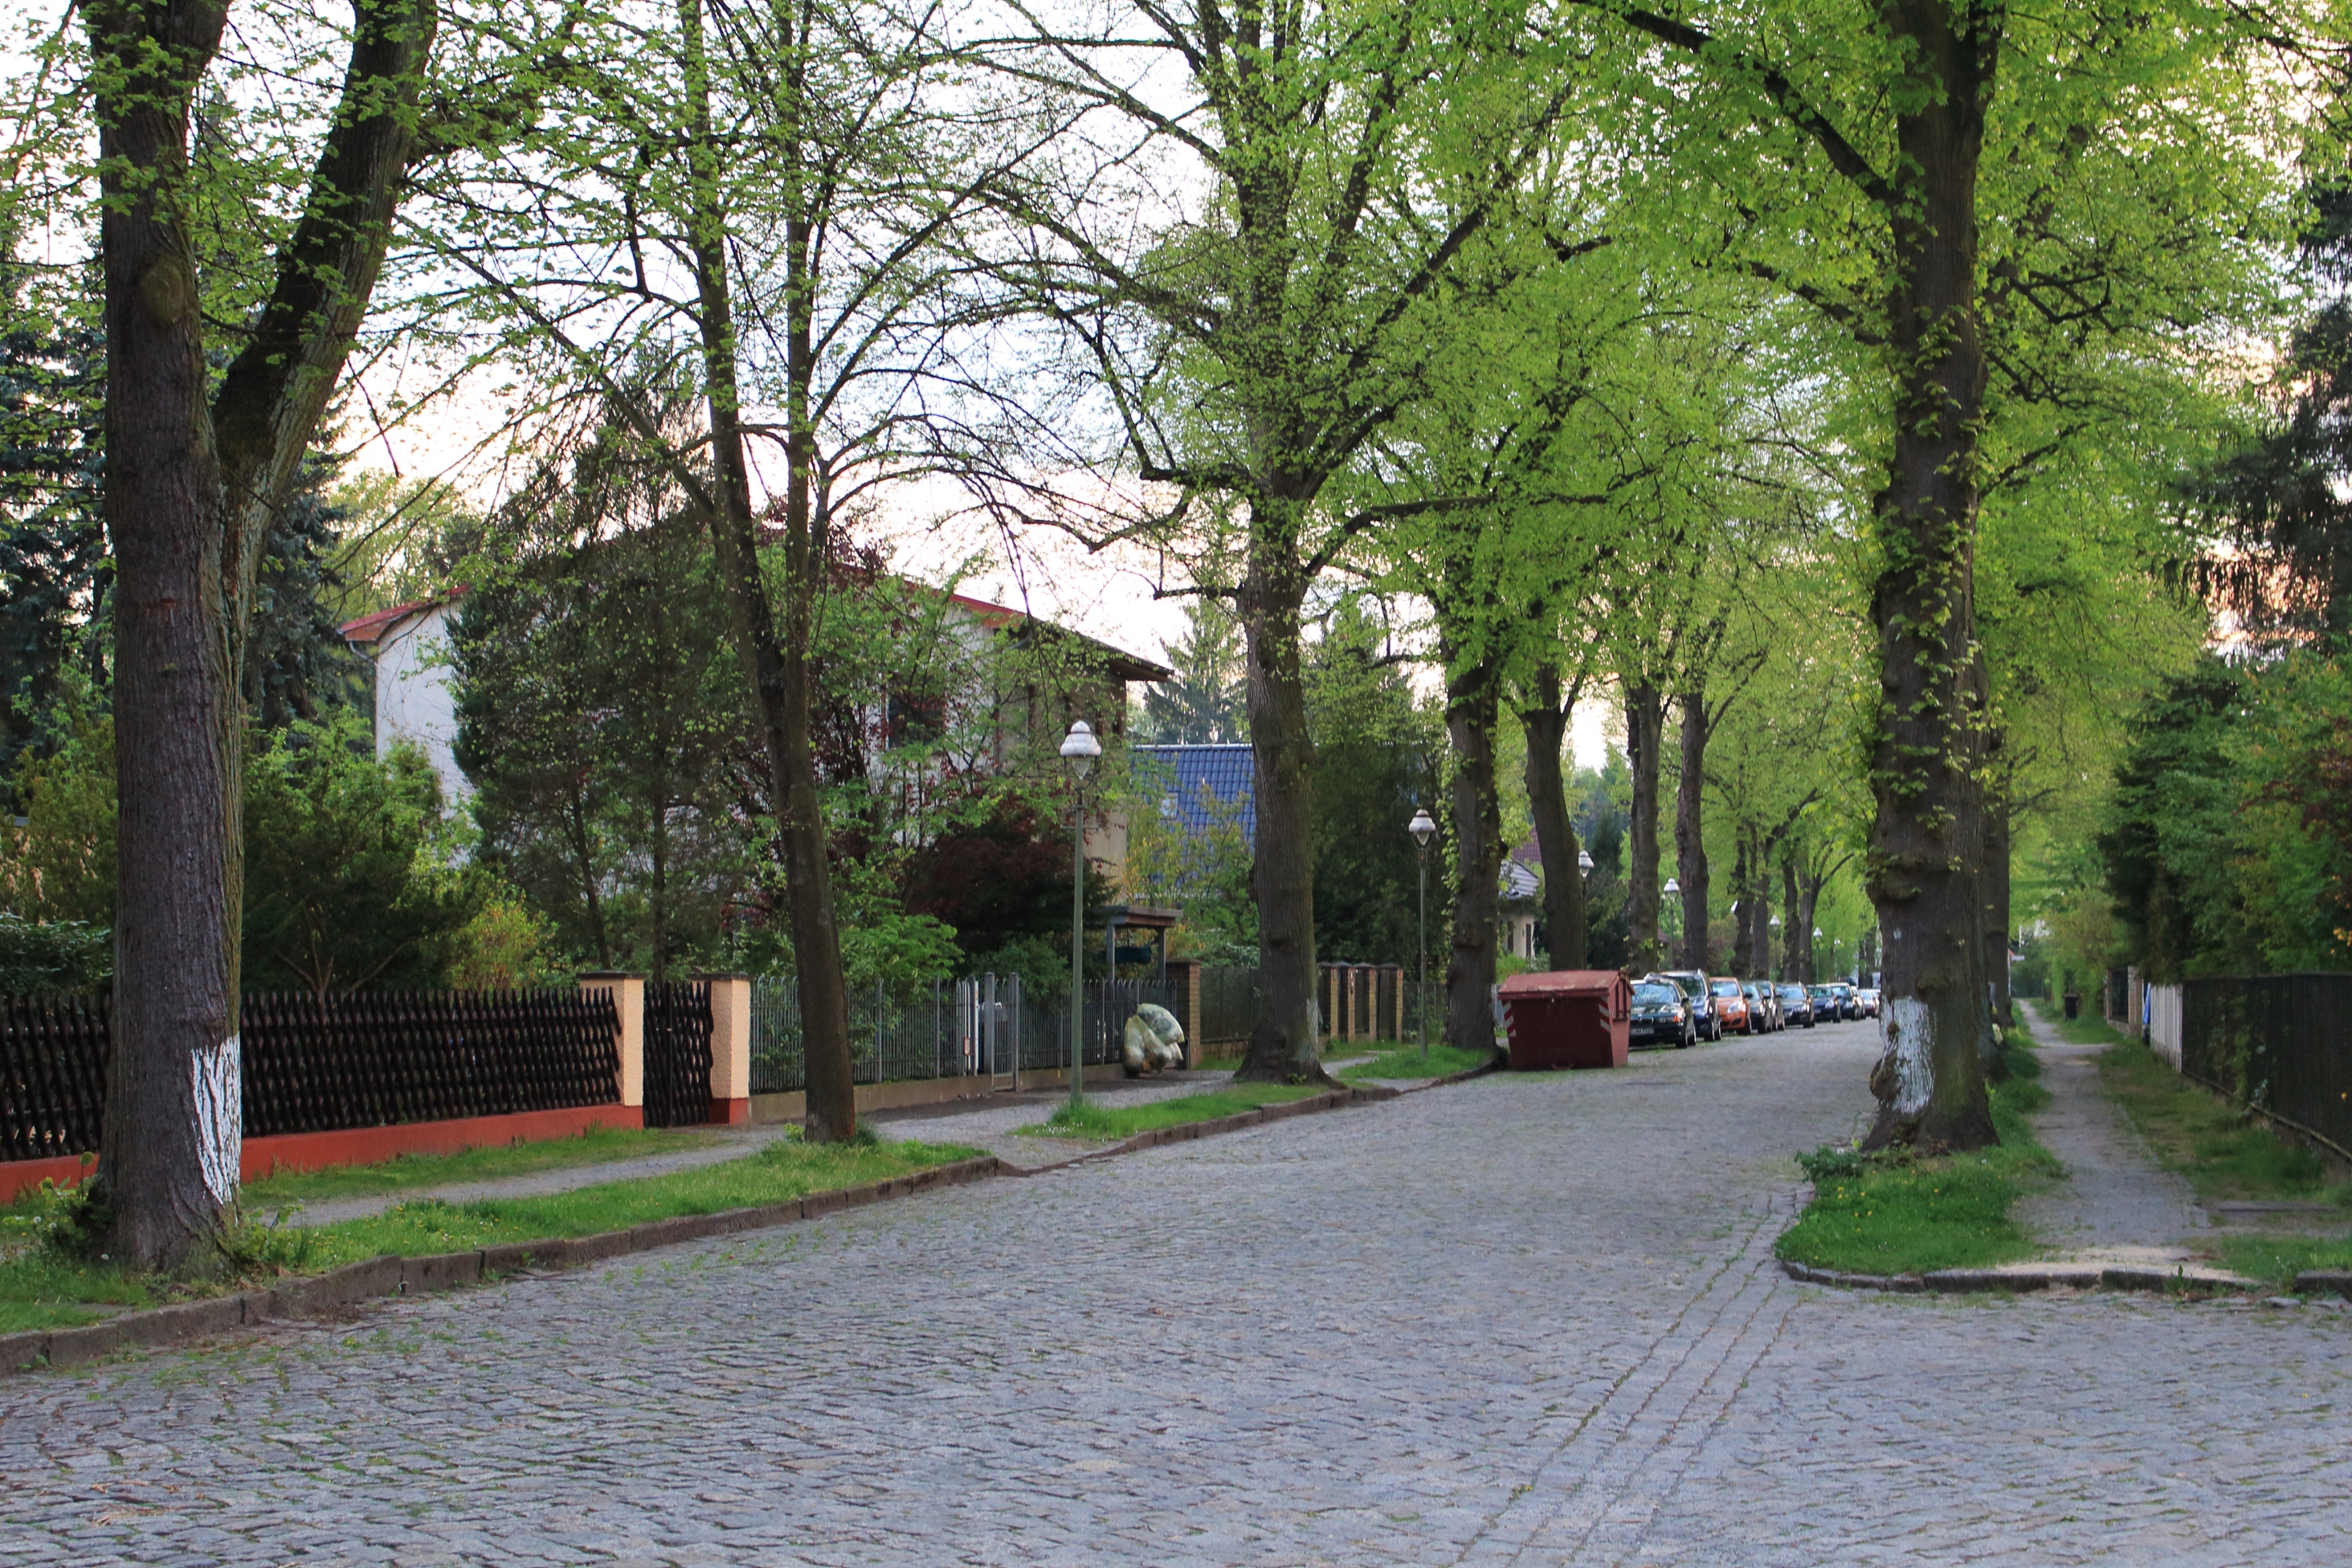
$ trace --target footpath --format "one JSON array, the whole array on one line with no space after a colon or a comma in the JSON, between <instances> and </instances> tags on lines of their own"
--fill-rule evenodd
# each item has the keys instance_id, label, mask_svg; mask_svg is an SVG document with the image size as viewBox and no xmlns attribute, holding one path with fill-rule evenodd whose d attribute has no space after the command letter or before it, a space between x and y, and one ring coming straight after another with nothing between
<instances>
[{"instance_id":1,"label":"footpath","mask_svg":"<svg viewBox=\"0 0 2352 1568\"><path fill-rule=\"evenodd\" d=\"M635 1158L550 1170L517 1176L307 1203L289 1215L288 1224L320 1226L374 1216L400 1204L436 1200L451 1204L550 1195L614 1182L662 1175L738 1159L796 1132L793 1124L780 1123L700 1132L702 1146ZM1045 1121L1067 1095L1064 1089L1008 1092L868 1114L861 1120L881 1139L971 1147L1023 1171L1037 1171L1109 1146L1109 1142L1021 1134L1019 1130ZM1087 1099L1107 1107L1122 1108L1214 1091L1231 1083L1231 1069L1192 1069L1150 1079L1087 1086ZM1328 1061L1334 1070L1360 1058ZM1400 1080L1395 1087L1425 1080Z\"/></svg>"},{"instance_id":2,"label":"footpath","mask_svg":"<svg viewBox=\"0 0 2352 1568\"><path fill-rule=\"evenodd\" d=\"M2066 1042L2027 1007L2018 1009L2036 1042L2052 1103L2033 1119L2037 1134L2066 1169L2067 1180L2021 1201L2016 1216L2053 1255L2046 1262L2185 1268L2195 1275L2194 1259L2210 1222L2184 1178L2161 1167L2144 1141L2100 1083L2097 1063L2104 1046Z\"/></svg>"}]
</instances>

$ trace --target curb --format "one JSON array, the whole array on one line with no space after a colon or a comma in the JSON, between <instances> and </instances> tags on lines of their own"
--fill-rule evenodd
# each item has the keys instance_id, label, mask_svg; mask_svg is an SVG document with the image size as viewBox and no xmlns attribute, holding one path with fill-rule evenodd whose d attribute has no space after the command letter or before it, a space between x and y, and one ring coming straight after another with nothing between
<instances>
[{"instance_id":1,"label":"curb","mask_svg":"<svg viewBox=\"0 0 2352 1568\"><path fill-rule=\"evenodd\" d=\"M1028 1168L1006 1166L1007 1173L1026 1178L1061 1171L1078 1165L1176 1142L1187 1142L1295 1117L1393 1099L1411 1091L1371 1085L1353 1086L1291 1101L1279 1102L1223 1117L1149 1130L1119 1142L1049 1164Z\"/></svg>"},{"instance_id":2,"label":"curb","mask_svg":"<svg viewBox=\"0 0 2352 1568\"><path fill-rule=\"evenodd\" d=\"M695 1240L785 1226L933 1188L966 1184L1016 1171L991 1154L848 1189L809 1194L802 1199L707 1215L676 1216L591 1236L502 1244L478 1249L408 1258L386 1255L275 1287L119 1315L87 1326L0 1335L0 1374L79 1365L132 1348L161 1348L243 1327L319 1317L372 1300L430 1294L518 1272L562 1269Z\"/></svg>"},{"instance_id":3,"label":"curb","mask_svg":"<svg viewBox=\"0 0 2352 1568\"><path fill-rule=\"evenodd\" d=\"M1034 1176L1107 1158L1312 1113L1390 1100L1410 1091L1380 1086L1357 1086L1208 1121L1148 1131L1109 1147L1030 1170L986 1155L860 1186L809 1194L799 1200L706 1215L676 1216L585 1237L509 1243L459 1252L408 1258L386 1255L277 1287L122 1314L96 1324L0 1336L0 1375L83 1364L132 1348L162 1348L242 1327L320 1317L367 1300L429 1294L518 1272L563 1269L699 1239L785 1226L933 1188L966 1184L999 1176ZM1496 1070L1490 1064L1420 1088L1432 1088Z\"/></svg>"},{"instance_id":4,"label":"curb","mask_svg":"<svg viewBox=\"0 0 2352 1568\"><path fill-rule=\"evenodd\" d=\"M1823 1269L1785 1259L1779 1264L1789 1279L1836 1288L1902 1294L1953 1294L1995 1291L2023 1293L2057 1288L2087 1289L2171 1294L2193 1290L2202 1292L2252 1292L2263 1289L2259 1284L2145 1268L2059 1266L2045 1269L1948 1269L1916 1275L1875 1275ZM2336 1289L2352 1296L2352 1273L2299 1276L2294 1288L2299 1291Z\"/></svg>"}]
</instances>

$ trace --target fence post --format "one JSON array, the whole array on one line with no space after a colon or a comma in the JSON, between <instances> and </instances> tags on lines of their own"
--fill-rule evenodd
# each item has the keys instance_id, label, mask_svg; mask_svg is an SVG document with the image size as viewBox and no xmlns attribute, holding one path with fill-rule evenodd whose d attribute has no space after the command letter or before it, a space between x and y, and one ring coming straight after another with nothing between
<instances>
[{"instance_id":1,"label":"fence post","mask_svg":"<svg viewBox=\"0 0 2352 1568\"><path fill-rule=\"evenodd\" d=\"M712 1123L741 1126L750 1121L751 1076L751 977L738 973L705 973L692 978L709 986L712 1019L710 1089Z\"/></svg>"},{"instance_id":2,"label":"fence post","mask_svg":"<svg viewBox=\"0 0 2352 1568\"><path fill-rule=\"evenodd\" d=\"M620 1104L641 1110L644 1103L644 1013L645 976L620 972L592 972L580 974L578 983L582 993L611 996L617 1015L618 1092Z\"/></svg>"},{"instance_id":3,"label":"fence post","mask_svg":"<svg viewBox=\"0 0 2352 1568\"><path fill-rule=\"evenodd\" d=\"M1201 964L1194 959L1169 959L1167 965L1170 978L1179 986L1183 999L1180 1022L1185 1032L1186 1057L1185 1065L1188 1068L1199 1066L1202 1049L1201 1017Z\"/></svg>"}]
</instances>

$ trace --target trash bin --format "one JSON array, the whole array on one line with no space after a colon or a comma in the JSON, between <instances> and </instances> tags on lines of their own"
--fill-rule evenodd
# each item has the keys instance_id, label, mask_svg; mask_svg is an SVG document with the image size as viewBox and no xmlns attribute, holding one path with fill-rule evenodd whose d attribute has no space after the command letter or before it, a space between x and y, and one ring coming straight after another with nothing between
<instances>
[{"instance_id":1,"label":"trash bin","mask_svg":"<svg viewBox=\"0 0 2352 1568\"><path fill-rule=\"evenodd\" d=\"M1620 1068L1627 1065L1632 991L1625 974L1612 971L1529 973L1507 979L1499 988L1508 1044L1508 1065L1515 1070Z\"/></svg>"},{"instance_id":2,"label":"trash bin","mask_svg":"<svg viewBox=\"0 0 2352 1568\"><path fill-rule=\"evenodd\" d=\"M2080 1013L2081 996L2078 992L2070 991L2063 994L2063 1006L2064 1019L2073 1020L2078 1018Z\"/></svg>"}]
</instances>

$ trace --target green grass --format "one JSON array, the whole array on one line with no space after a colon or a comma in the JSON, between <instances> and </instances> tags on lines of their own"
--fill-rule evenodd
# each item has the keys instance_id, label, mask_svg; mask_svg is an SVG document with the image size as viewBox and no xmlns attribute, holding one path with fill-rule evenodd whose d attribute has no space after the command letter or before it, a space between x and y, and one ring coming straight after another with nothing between
<instances>
[{"instance_id":1,"label":"green grass","mask_svg":"<svg viewBox=\"0 0 2352 1568\"><path fill-rule=\"evenodd\" d=\"M1374 1059L1345 1068L1336 1075L1344 1082L1357 1082L1381 1079L1409 1079L1448 1076L1479 1068L1492 1060L1495 1053L1465 1050L1432 1041L1425 1062L1419 1044L1384 1044Z\"/></svg>"},{"instance_id":2,"label":"green grass","mask_svg":"<svg viewBox=\"0 0 2352 1568\"><path fill-rule=\"evenodd\" d=\"M2023 1258L2034 1250L2031 1238L2009 1216L2013 1203L2028 1188L2063 1174L2057 1161L2036 1139L2026 1118L2050 1102L2050 1092L2036 1082L2042 1064L2013 1042L2005 1055L2010 1075L1991 1088L1991 1111L2000 1144L1985 1151L1926 1158L1864 1156L1831 1150L1808 1157L1815 1194L1800 1218L1775 1244L1779 1257L1813 1266L1866 1274L1906 1274L1945 1268L1986 1267Z\"/></svg>"},{"instance_id":3,"label":"green grass","mask_svg":"<svg viewBox=\"0 0 2352 1568\"><path fill-rule=\"evenodd\" d=\"M1066 1101L1045 1121L1018 1130L1025 1135L1112 1141L1122 1140L1146 1131L1232 1115L1268 1104L1298 1100L1327 1090L1317 1085L1244 1084L1199 1095L1158 1100L1140 1105L1112 1108L1097 1100L1084 1100L1074 1111Z\"/></svg>"},{"instance_id":4,"label":"green grass","mask_svg":"<svg viewBox=\"0 0 2352 1568\"><path fill-rule=\"evenodd\" d=\"M2352 1269L2352 1235L2331 1237L2252 1234L2229 1237L2216 1246L2217 1259L2225 1268L2287 1289L2296 1274L2307 1269Z\"/></svg>"},{"instance_id":5,"label":"green grass","mask_svg":"<svg viewBox=\"0 0 2352 1568\"><path fill-rule=\"evenodd\" d=\"M278 1173L244 1185L244 1201L249 1208L267 1212L292 1204L403 1192L602 1163L700 1146L706 1135L695 1132L595 1127L567 1138L474 1148L446 1155L404 1154L375 1164L331 1167L317 1171Z\"/></svg>"},{"instance_id":6,"label":"green grass","mask_svg":"<svg viewBox=\"0 0 2352 1568\"><path fill-rule=\"evenodd\" d=\"M2352 1184L2328 1183L2326 1164L2315 1152L2285 1142L2267 1126L2219 1096L2182 1078L2147 1047L2100 1025L2076 1037L2108 1045L2098 1064L2104 1088L2121 1106L2163 1164L2186 1177L2201 1201L2332 1201L2352 1207Z\"/></svg>"},{"instance_id":7,"label":"green grass","mask_svg":"<svg viewBox=\"0 0 2352 1568\"><path fill-rule=\"evenodd\" d=\"M586 1236L658 1219L759 1205L895 1177L973 1156L978 1151L955 1146L890 1142L815 1146L777 1142L743 1159L662 1175L612 1182L556 1194L454 1204L430 1198L401 1203L378 1216L312 1227L249 1219L229 1237L239 1277L195 1285L143 1279L103 1264L66 1260L32 1239L36 1201L24 1199L5 1212L15 1251L0 1262L0 1331L90 1321L105 1305L138 1306L236 1289L278 1273L309 1274L382 1255L419 1256L512 1242Z\"/></svg>"}]
</instances>

